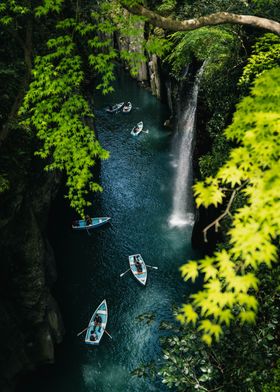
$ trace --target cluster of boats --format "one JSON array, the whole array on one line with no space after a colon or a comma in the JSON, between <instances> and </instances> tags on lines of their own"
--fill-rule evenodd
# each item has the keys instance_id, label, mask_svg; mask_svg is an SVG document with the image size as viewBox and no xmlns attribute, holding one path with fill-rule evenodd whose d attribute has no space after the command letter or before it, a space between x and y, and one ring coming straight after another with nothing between
<instances>
[{"instance_id":1,"label":"cluster of boats","mask_svg":"<svg viewBox=\"0 0 280 392\"><path fill-rule=\"evenodd\" d=\"M120 102L122 103L117 103L111 106L111 105L106 108L106 112L111 113L116 113L122 111L122 113L130 113L132 109L132 103L130 102ZM136 136L140 134L143 130L144 125L142 120L139 122L138 122L136 126L134 126L131 132L131 135ZM148 133L148 131L145 132Z\"/></svg>"},{"instance_id":2,"label":"cluster of boats","mask_svg":"<svg viewBox=\"0 0 280 392\"><path fill-rule=\"evenodd\" d=\"M132 107L132 103L130 102L120 102L122 103L117 103L113 105L111 105L106 108L106 112L111 113L116 113L120 111L122 111L124 113L129 113L131 111Z\"/></svg>"},{"instance_id":3,"label":"cluster of boats","mask_svg":"<svg viewBox=\"0 0 280 392\"><path fill-rule=\"evenodd\" d=\"M111 335L106 331L106 327L108 319L108 308L106 300L104 299L94 312L89 322L88 327L83 330L76 335L78 336L82 334L82 333L86 332L85 341L86 344L94 345L98 345L104 333L104 332L112 339ZM128 271L131 271L136 280L143 286L145 286L147 281L147 267L158 269L158 267L146 265L143 258L142 258L141 254L136 254L128 256L129 265L129 269L128 269L120 275L120 277L124 276ZM72 227L75 230L86 230L90 236L89 230L95 228L99 227L109 222L111 218L109 217L99 217L91 218L87 215L85 220L77 220L73 222Z\"/></svg>"}]
</instances>

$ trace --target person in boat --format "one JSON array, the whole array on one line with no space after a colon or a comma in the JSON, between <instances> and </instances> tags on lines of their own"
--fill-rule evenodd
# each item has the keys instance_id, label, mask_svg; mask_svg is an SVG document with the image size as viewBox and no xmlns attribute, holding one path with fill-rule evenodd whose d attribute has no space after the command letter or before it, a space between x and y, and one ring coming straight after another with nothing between
<instances>
[{"instance_id":1,"label":"person in boat","mask_svg":"<svg viewBox=\"0 0 280 392\"><path fill-rule=\"evenodd\" d=\"M100 315L98 314L96 314L94 318L94 325L93 332L95 332L96 327L99 326L99 332L101 332L101 327L102 319Z\"/></svg>"},{"instance_id":2,"label":"person in boat","mask_svg":"<svg viewBox=\"0 0 280 392\"><path fill-rule=\"evenodd\" d=\"M134 259L134 263L136 267L138 273L142 273L142 265L138 258L137 259L137 255Z\"/></svg>"},{"instance_id":3,"label":"person in boat","mask_svg":"<svg viewBox=\"0 0 280 392\"><path fill-rule=\"evenodd\" d=\"M88 215L85 216L86 225L88 226L92 224L92 220L90 216Z\"/></svg>"},{"instance_id":4,"label":"person in boat","mask_svg":"<svg viewBox=\"0 0 280 392\"><path fill-rule=\"evenodd\" d=\"M93 331L91 331L90 340L92 341L96 341L97 340L97 336L95 332Z\"/></svg>"}]
</instances>

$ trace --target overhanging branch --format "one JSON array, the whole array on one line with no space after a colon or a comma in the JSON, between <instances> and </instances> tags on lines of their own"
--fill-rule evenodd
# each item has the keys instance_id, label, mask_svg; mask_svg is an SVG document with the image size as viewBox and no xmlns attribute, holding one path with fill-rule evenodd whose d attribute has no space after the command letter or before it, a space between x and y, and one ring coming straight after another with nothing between
<instances>
[{"instance_id":1,"label":"overhanging branch","mask_svg":"<svg viewBox=\"0 0 280 392\"><path fill-rule=\"evenodd\" d=\"M206 26L211 26L228 23L234 24L247 25L267 30L280 36L280 23L273 20L252 15L242 15L225 12L220 12L193 19L182 20L178 20L167 17L164 17L140 5L128 5L125 3L121 2L124 8L125 8L130 12L137 15L145 17L152 25L171 31L188 31L197 29Z\"/></svg>"},{"instance_id":2,"label":"overhanging branch","mask_svg":"<svg viewBox=\"0 0 280 392\"><path fill-rule=\"evenodd\" d=\"M232 192L230 199L224 212L216 218L216 219L203 229L204 242L208 242L207 237L207 233L210 228L214 226L215 227L215 231L217 232L220 225L220 221L228 215L232 216L230 211L232 204L237 193L246 185L248 181L245 181L245 182Z\"/></svg>"}]
</instances>

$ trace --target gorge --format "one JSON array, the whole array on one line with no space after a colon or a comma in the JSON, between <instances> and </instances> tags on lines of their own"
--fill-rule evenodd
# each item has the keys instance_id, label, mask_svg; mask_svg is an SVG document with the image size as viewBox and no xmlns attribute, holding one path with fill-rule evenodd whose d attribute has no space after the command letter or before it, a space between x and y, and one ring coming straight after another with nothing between
<instances>
[{"instance_id":1,"label":"gorge","mask_svg":"<svg viewBox=\"0 0 280 392\"><path fill-rule=\"evenodd\" d=\"M174 391L278 392L279 348L279 234L279 130L280 41L277 35L280 17L277 2L216 1L158 0L142 3L136 0L102 1L39 0L35 2L2 0L0 7L0 229L1 279L0 318L0 390L4 392L73 391ZM105 334L97 350L89 349L76 334L85 328L95 308L106 297L109 307L108 330L113 337L112 342ZM141 253L146 263L159 269L148 269L148 287L142 288L129 274L119 277L128 268L128 254ZM110 215L112 223L88 234L71 231L71 222L86 215ZM105 106L131 100L133 107L131 114L106 114ZM138 121L144 121L144 132L135 138L129 133Z\"/></svg>"}]
</instances>

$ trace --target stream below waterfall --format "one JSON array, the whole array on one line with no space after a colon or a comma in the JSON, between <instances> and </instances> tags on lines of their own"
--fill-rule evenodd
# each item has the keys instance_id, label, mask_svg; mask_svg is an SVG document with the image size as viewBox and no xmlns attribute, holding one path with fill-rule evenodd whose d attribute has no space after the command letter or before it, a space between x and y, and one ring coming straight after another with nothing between
<instances>
[{"instance_id":1,"label":"stream below waterfall","mask_svg":"<svg viewBox=\"0 0 280 392\"><path fill-rule=\"evenodd\" d=\"M174 194L175 172L172 153L172 131L163 127L163 123L168 117L168 108L126 75L121 72L115 84L115 92L111 97L95 97L96 126L102 146L110 151L110 159L102 162L99 180L104 189L102 193L92 195L93 209L88 211L91 215L112 217L111 224L92 231L90 236L85 232L76 232L71 229L71 221L76 217L61 196L57 202L52 215L52 242L58 266L58 278L54 294L58 301L65 325L66 333L63 343L57 348L56 364L46 367L19 389L20 392L120 392L167 391L161 382L134 377L129 373L142 363L160 359L159 337L162 333L158 328L161 321L173 319L172 306L183 302L188 290L187 284L182 281L179 270L180 265L196 255L191 246L191 225L171 228L168 222L172 213L172 202ZM82 337L77 338L77 332L85 328L94 310L105 297L109 310L107 329L113 340L104 334L101 343L97 348L84 345ZM128 268L128 255L140 252L147 264L158 266L159 270L149 269L147 287L141 287L129 272L122 279L119 275ZM130 100L134 106L130 114L109 114L105 112L106 104ZM130 135L131 128L141 120L149 131L136 137ZM136 318L145 313L154 314L154 321L150 325Z\"/></svg>"}]
</instances>

